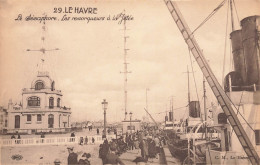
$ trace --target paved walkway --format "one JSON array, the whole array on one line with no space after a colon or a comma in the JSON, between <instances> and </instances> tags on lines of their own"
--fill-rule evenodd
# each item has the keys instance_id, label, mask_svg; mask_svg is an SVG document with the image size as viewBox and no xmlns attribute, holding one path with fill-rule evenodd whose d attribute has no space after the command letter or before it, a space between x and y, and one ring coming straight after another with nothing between
<instances>
[{"instance_id":1,"label":"paved walkway","mask_svg":"<svg viewBox=\"0 0 260 165\"><path fill-rule=\"evenodd\" d=\"M161 154L162 157L155 158L153 159L149 158L148 162L145 164L150 165L161 165L165 164L169 165L178 164L182 164L176 158L172 157L170 152L168 148L167 147L163 148L162 152L164 152L164 157L163 154ZM136 164L132 161L137 157L141 157L141 151L138 149L134 149L136 150L132 150L128 151L120 156L120 157L126 165L134 165ZM166 158L166 164L164 160Z\"/></svg>"},{"instance_id":2,"label":"paved walkway","mask_svg":"<svg viewBox=\"0 0 260 165\"><path fill-rule=\"evenodd\" d=\"M68 151L67 150L68 145L52 145L48 146L35 146L13 147L5 147L1 148L0 164L8 164L6 165L15 164L20 164L18 165L25 164L48 165L52 165L55 163L53 163L55 159L59 159L61 162L61 164L67 164ZM93 145L86 145L82 146L78 145L69 145L74 147L74 151L80 155L81 155L85 152L91 154L90 162L94 165L101 165L102 163L101 159L99 158L98 157L99 150L99 146L100 145L97 144ZM13 160L11 157L15 155L21 155L23 159L19 160Z\"/></svg>"}]
</instances>

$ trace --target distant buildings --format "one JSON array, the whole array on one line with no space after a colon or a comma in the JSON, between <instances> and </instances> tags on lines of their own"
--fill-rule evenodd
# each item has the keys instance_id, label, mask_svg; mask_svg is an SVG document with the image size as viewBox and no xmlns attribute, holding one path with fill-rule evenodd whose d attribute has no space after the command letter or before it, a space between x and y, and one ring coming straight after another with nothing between
<instances>
[{"instance_id":1,"label":"distant buildings","mask_svg":"<svg viewBox=\"0 0 260 165\"><path fill-rule=\"evenodd\" d=\"M123 126L123 133L129 132L127 133L133 133L137 131L141 130L141 120L124 120L123 122L122 120Z\"/></svg>"},{"instance_id":2,"label":"distant buildings","mask_svg":"<svg viewBox=\"0 0 260 165\"><path fill-rule=\"evenodd\" d=\"M55 83L49 76L49 72L38 72L38 74L31 84L31 88L24 88L22 91L22 103L18 105L17 104L13 105L13 103L9 100L8 107L8 121L7 132L10 133L17 133L15 132L24 133L51 132L64 132L70 128L71 109L63 105L62 100L62 94L60 90L55 90Z\"/></svg>"},{"instance_id":3,"label":"distant buildings","mask_svg":"<svg viewBox=\"0 0 260 165\"><path fill-rule=\"evenodd\" d=\"M8 114L7 109L6 109L2 107L0 107L0 134L1 134L5 133L8 125Z\"/></svg>"}]
</instances>

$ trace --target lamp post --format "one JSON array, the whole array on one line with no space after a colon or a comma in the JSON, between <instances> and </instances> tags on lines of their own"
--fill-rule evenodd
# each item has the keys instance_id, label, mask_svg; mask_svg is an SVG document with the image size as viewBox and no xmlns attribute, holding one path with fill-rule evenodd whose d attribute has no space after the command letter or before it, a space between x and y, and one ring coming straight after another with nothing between
<instances>
[{"instance_id":1,"label":"lamp post","mask_svg":"<svg viewBox=\"0 0 260 165\"><path fill-rule=\"evenodd\" d=\"M130 113L130 133L132 133L132 114L134 113L130 112L129 115Z\"/></svg>"},{"instance_id":2,"label":"lamp post","mask_svg":"<svg viewBox=\"0 0 260 165\"><path fill-rule=\"evenodd\" d=\"M104 112L104 136L106 139L106 111L108 103L107 101L106 103L106 99L103 99L102 105Z\"/></svg>"}]
</instances>

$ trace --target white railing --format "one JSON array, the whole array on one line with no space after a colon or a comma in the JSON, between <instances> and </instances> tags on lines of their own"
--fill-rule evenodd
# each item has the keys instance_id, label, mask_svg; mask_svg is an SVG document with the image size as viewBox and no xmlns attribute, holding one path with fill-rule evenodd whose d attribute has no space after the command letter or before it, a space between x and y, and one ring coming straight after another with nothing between
<instances>
[{"instance_id":1,"label":"white railing","mask_svg":"<svg viewBox=\"0 0 260 165\"><path fill-rule=\"evenodd\" d=\"M80 138L83 138L83 144L85 141L85 137L81 137L77 136L78 137L60 137L42 138L37 138L19 139L0 139L0 145L1 147L8 146L13 146L18 147L16 146L34 145L55 145L74 144L79 144L80 142ZM100 144L103 143L103 140L101 135L97 135L93 136L87 136L88 138L88 144L92 144L92 138L94 138L96 144ZM107 135L108 142L117 137L114 135Z\"/></svg>"}]
</instances>

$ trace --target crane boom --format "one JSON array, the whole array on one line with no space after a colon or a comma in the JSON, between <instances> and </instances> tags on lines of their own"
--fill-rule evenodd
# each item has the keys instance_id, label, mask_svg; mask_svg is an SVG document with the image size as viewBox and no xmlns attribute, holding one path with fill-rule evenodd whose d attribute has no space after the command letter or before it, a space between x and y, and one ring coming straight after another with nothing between
<instances>
[{"instance_id":1,"label":"crane boom","mask_svg":"<svg viewBox=\"0 0 260 165\"><path fill-rule=\"evenodd\" d=\"M256 151L246 133L244 129L234 111L231 105L231 103L228 97L220 85L204 57L203 53L191 32L188 26L183 18L181 13L178 8L176 3L171 1L172 0L164 0L165 3L169 10L183 37L193 55L197 62L214 94L222 108L229 121L241 144L244 150L252 164L255 165L259 164L259 157Z\"/></svg>"}]
</instances>

